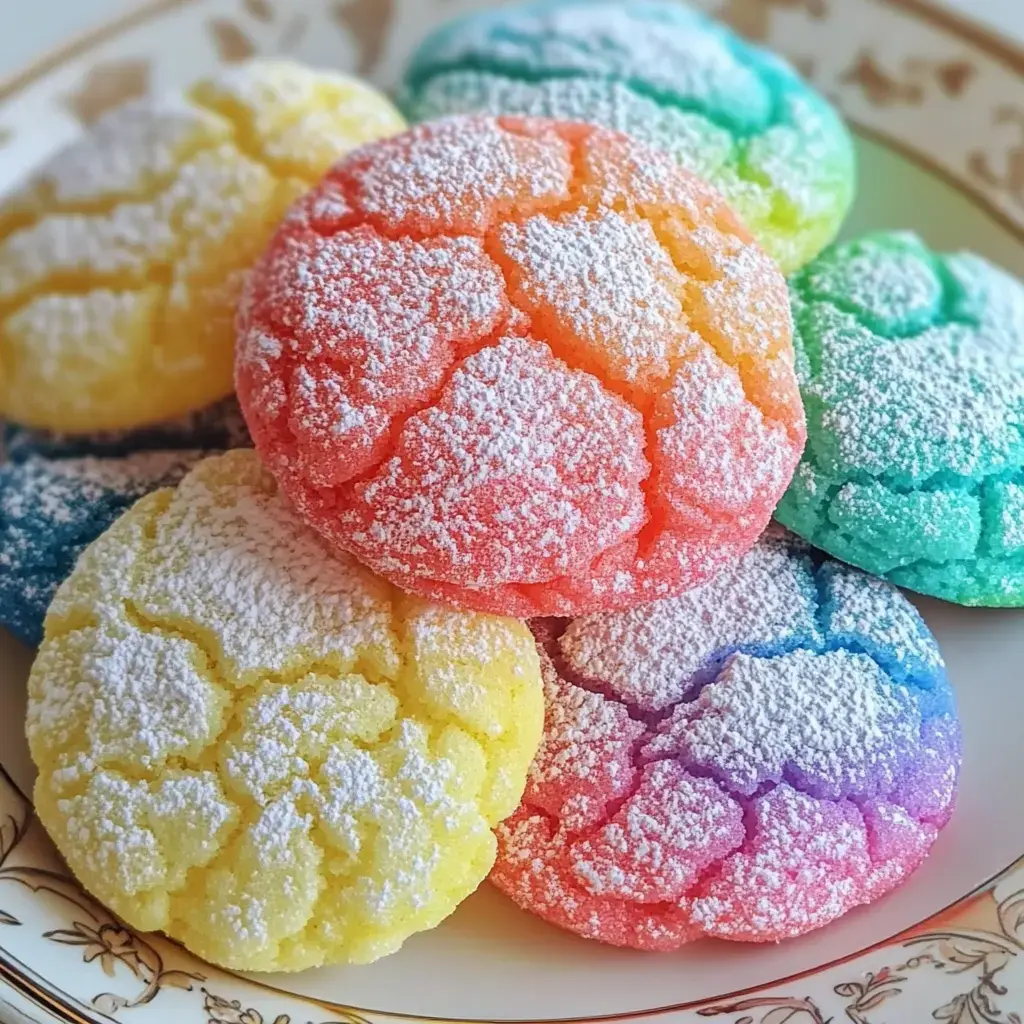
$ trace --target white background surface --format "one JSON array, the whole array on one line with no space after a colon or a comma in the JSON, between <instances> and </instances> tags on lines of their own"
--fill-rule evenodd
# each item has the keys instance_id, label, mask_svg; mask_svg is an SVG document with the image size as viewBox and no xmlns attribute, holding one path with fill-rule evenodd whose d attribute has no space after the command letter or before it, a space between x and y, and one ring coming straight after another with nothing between
<instances>
[{"instance_id":1,"label":"white background surface","mask_svg":"<svg viewBox=\"0 0 1024 1024\"><path fill-rule=\"evenodd\" d=\"M45 51L58 45L75 35L137 6L132 0L0 0L0 79L28 64ZM944 0L948 5L1024 40L1024 0Z\"/></svg>"}]
</instances>

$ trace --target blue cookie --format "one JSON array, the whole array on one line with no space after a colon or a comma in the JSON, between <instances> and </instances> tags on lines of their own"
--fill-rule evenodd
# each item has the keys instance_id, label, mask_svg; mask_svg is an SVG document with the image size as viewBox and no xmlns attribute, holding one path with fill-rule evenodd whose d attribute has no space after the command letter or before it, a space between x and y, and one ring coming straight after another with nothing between
<instances>
[{"instance_id":1,"label":"blue cookie","mask_svg":"<svg viewBox=\"0 0 1024 1024\"><path fill-rule=\"evenodd\" d=\"M252 441L236 399L232 396L187 416L131 431L112 431L82 435L69 435L5 424L3 428L3 447L6 458L12 461L21 461L32 456L47 458L76 458L86 456L108 457L129 455L139 451L172 450L226 450L252 446Z\"/></svg>"},{"instance_id":2,"label":"blue cookie","mask_svg":"<svg viewBox=\"0 0 1024 1024\"><path fill-rule=\"evenodd\" d=\"M0 623L26 644L35 645L41 640L45 613L56 590L71 572L81 552L141 497L160 487L175 485L206 452L149 452L111 459L85 458L50 460L34 456L0 466Z\"/></svg>"},{"instance_id":3,"label":"blue cookie","mask_svg":"<svg viewBox=\"0 0 1024 1024\"><path fill-rule=\"evenodd\" d=\"M674 0L634 0L618 3L595 0L548 0L472 14L444 26L421 44L406 72L398 102L412 122L465 113L516 114L588 122L618 130L669 153L687 169L717 186L759 241L787 273L803 265L835 237L854 195L855 167L852 139L834 109L781 59L744 41L724 26Z\"/></svg>"}]
</instances>

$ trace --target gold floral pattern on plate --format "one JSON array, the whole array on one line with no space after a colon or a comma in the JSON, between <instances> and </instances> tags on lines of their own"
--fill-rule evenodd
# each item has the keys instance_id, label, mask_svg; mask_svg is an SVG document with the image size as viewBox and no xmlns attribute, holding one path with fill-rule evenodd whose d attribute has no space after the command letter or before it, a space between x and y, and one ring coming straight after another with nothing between
<instances>
[{"instance_id":1,"label":"gold floral pattern on plate","mask_svg":"<svg viewBox=\"0 0 1024 1024\"><path fill-rule=\"evenodd\" d=\"M98 63L90 69L77 89L66 97L66 105L82 125L89 126L108 111L122 105L127 101L145 96L149 92L150 76L150 62L145 59L129 59Z\"/></svg>"},{"instance_id":2,"label":"gold floral pattern on plate","mask_svg":"<svg viewBox=\"0 0 1024 1024\"><path fill-rule=\"evenodd\" d=\"M800 996L770 989L735 998L681 1006L672 1021L682 1024L716 1017L725 1024L833 1024L839 1012L854 1024L888 1024L895 1001L910 994L921 1008L928 1004L933 1019L948 1024L1024 1024L1015 1007L1024 1006L1024 859L1014 868L950 910L840 966L812 973L781 988L803 986L825 991ZM32 823L31 808L6 776L0 773L0 927L32 927L5 908L3 889L13 883L58 903L65 926L44 931L41 937L51 942L80 948L82 961L113 979L118 964L138 983L131 994L103 990L88 997L89 1005L107 1017L153 1005L172 988L195 995L194 1016L180 1019L186 1024L315 1024L289 1013L265 1014L261 1008L261 989L227 972L203 965L166 939L135 933L80 889L72 877L54 868L16 863L15 855ZM338 1006L330 1008L336 1016L316 1024L379 1024L375 1013ZM930 985L929 973L939 972L953 985ZM882 960L880 966L856 971L862 960ZM929 991L942 991L942 1002L928 1003ZM168 968L169 957L184 966ZM997 897L999 883L1010 891ZM5 946L0 933L0 954Z\"/></svg>"},{"instance_id":3,"label":"gold floral pattern on plate","mask_svg":"<svg viewBox=\"0 0 1024 1024\"><path fill-rule=\"evenodd\" d=\"M747 34L781 51L838 103L853 123L933 169L992 213L1014 237L1024 242L1024 53L948 18L931 0L696 0ZM70 877L32 817L30 807L5 774L0 773L0 1014L16 1021L163 1024L379 1024L416 1019L327 1003L269 987L201 963L163 937L135 933L84 893ZM1 186L43 156L35 127L42 109L52 124L53 145L59 145L108 109L149 89L152 81L172 81L180 54L160 49L164 37L191 39L189 78L254 55L295 54L317 64L333 62L391 84L402 56L429 25L486 0L152 0L151 5L0 87ZM710 1019L725 1024L910 1024L931 1020L946 1024L1024 1024L1024 857L972 894L916 927L831 965L732 995L631 1014L632 1019L691 1024ZM9 707L0 689L0 715Z\"/></svg>"}]
</instances>

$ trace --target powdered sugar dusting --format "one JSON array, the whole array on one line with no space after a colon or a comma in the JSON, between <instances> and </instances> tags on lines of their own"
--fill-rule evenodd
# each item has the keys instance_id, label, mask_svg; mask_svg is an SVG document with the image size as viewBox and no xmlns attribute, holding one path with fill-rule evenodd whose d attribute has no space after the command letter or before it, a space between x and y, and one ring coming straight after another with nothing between
<instances>
[{"instance_id":1,"label":"powdered sugar dusting","mask_svg":"<svg viewBox=\"0 0 1024 1024\"><path fill-rule=\"evenodd\" d=\"M444 121L426 128L417 128L355 155L351 162L338 170L345 181L352 181L359 206L389 232L409 224L421 223L431 231L477 234L492 228L502 215L516 209L522 213L567 199L573 173L568 146L554 131L539 131L533 135L508 132L497 119L483 118L475 119L473 132L467 134L460 120Z\"/></svg>"},{"instance_id":2,"label":"powdered sugar dusting","mask_svg":"<svg viewBox=\"0 0 1024 1024\"><path fill-rule=\"evenodd\" d=\"M221 398L230 390L231 322L242 279L296 192L355 144L402 128L401 119L382 96L351 80L282 63L252 63L229 72L224 80L198 83L190 94L133 104L108 114L84 137L55 155L0 213L0 345L9 371L0 390L0 406L15 420L82 433L167 419ZM320 114L299 155L275 161L272 151L284 141L301 142L300 122L312 104ZM134 384L139 378L152 381L143 399ZM35 395L52 392L55 397L42 410Z\"/></svg>"},{"instance_id":3,"label":"powdered sugar dusting","mask_svg":"<svg viewBox=\"0 0 1024 1024\"><path fill-rule=\"evenodd\" d=\"M437 393L447 367L502 325L508 311L503 279L477 240L464 237L423 242L385 240L364 226L328 239L311 232L292 239L280 256L296 278L268 312L274 319L255 323L242 332L239 359L251 369L258 414L267 421L277 419L279 396L274 384L294 360L300 360L289 381L289 426L296 443L292 469L307 476L316 487L330 487L370 468L386 454L395 417L412 410ZM341 447L347 452L344 461L336 457Z\"/></svg>"},{"instance_id":4,"label":"powdered sugar dusting","mask_svg":"<svg viewBox=\"0 0 1024 1024\"><path fill-rule=\"evenodd\" d=\"M687 594L624 612L536 622L537 640L553 659L544 667L548 707L545 734L520 811L498 831L500 851L491 879L526 909L583 935L643 949L672 949L702 934L751 941L773 941L821 926L897 884L918 866L953 807L960 757L959 724L934 640L899 591L834 563L821 563L811 549L775 527L733 570Z\"/></svg>"},{"instance_id":5,"label":"powdered sugar dusting","mask_svg":"<svg viewBox=\"0 0 1024 1024\"><path fill-rule=\"evenodd\" d=\"M879 651L891 652L894 665L915 676L922 669L927 676L942 670L944 664L939 650L916 609L897 591L883 581L835 563L827 569L826 580L828 607L827 631L847 642L870 641L876 657ZM895 666L887 665L891 672Z\"/></svg>"},{"instance_id":6,"label":"powdered sugar dusting","mask_svg":"<svg viewBox=\"0 0 1024 1024\"><path fill-rule=\"evenodd\" d=\"M707 934L729 939L760 940L789 934L796 922L802 932L825 925L862 902L861 892L872 871L867 832L858 809L851 802L823 803L783 784L753 803L754 833L749 846L727 858L720 872L692 902L691 915Z\"/></svg>"},{"instance_id":7,"label":"powdered sugar dusting","mask_svg":"<svg viewBox=\"0 0 1024 1024\"><path fill-rule=\"evenodd\" d=\"M692 11L683 11L675 19L651 7L577 3L572 5L528 4L500 15L467 20L440 33L424 50L411 74L424 77L431 64L443 68L467 59L492 61L497 69L523 69L523 76L600 76L631 83L642 77L646 90L661 96L670 104L693 104L695 99L708 109L708 117L744 117L754 126L769 117L771 101L765 84L754 70L739 61L726 33ZM738 110L732 97L742 95L745 104Z\"/></svg>"},{"instance_id":8,"label":"powdered sugar dusting","mask_svg":"<svg viewBox=\"0 0 1024 1024\"><path fill-rule=\"evenodd\" d=\"M37 195L49 194L59 207L97 204L101 201L125 197L146 198L155 187L171 178L184 158L192 152L228 141L231 135L231 126L213 113L195 107L180 96L167 95L157 100L138 100L125 104L106 114L76 143L58 153L38 172L30 187Z\"/></svg>"},{"instance_id":9,"label":"powdered sugar dusting","mask_svg":"<svg viewBox=\"0 0 1024 1024\"><path fill-rule=\"evenodd\" d=\"M358 78L319 68L315 70L284 60L264 60L227 68L218 75L192 88L191 101L238 124L245 145L258 150L260 160L270 165L278 176L311 181L341 155L359 143L393 134L405 127L400 116L376 89Z\"/></svg>"},{"instance_id":10,"label":"powdered sugar dusting","mask_svg":"<svg viewBox=\"0 0 1024 1024\"><path fill-rule=\"evenodd\" d=\"M772 536L757 544L733 566L723 570L705 585L677 597L622 611L574 618L559 640L560 650L574 671L584 677L608 682L617 696L646 711L661 711L691 696L705 672L717 672L722 656L737 648L752 650L768 645L816 643L820 637L816 617L816 594L812 567L782 540Z\"/></svg>"},{"instance_id":11,"label":"powdered sugar dusting","mask_svg":"<svg viewBox=\"0 0 1024 1024\"><path fill-rule=\"evenodd\" d=\"M42 639L44 615L58 587L72 570L80 553L128 508L150 491L177 483L203 454L195 451L176 452L143 452L124 457L105 459L89 457L53 460L24 454L18 462L0 466L0 622L28 644L35 645Z\"/></svg>"},{"instance_id":12,"label":"powdered sugar dusting","mask_svg":"<svg viewBox=\"0 0 1024 1024\"><path fill-rule=\"evenodd\" d=\"M814 412L803 471L779 509L779 517L828 551L897 583L963 603L1019 604L1024 590L1024 568L1004 544L1002 501L1024 464L1024 341L1019 314L1024 308L1024 287L976 255L936 255L911 233L871 234L829 251L792 280L805 397ZM819 491L817 499L808 493L809 482Z\"/></svg>"},{"instance_id":13,"label":"powdered sugar dusting","mask_svg":"<svg viewBox=\"0 0 1024 1024\"><path fill-rule=\"evenodd\" d=\"M348 557L331 557L285 501L253 452L238 451L202 462L172 491L149 496L92 546L60 592L30 682L29 740L40 774L36 801L41 818L82 882L135 927L163 930L214 963L259 970L295 969L338 960L367 961L395 950L411 932L433 926L484 879L493 857L492 827L516 806L540 732L542 699L532 637L520 623L461 614L400 596Z\"/></svg>"},{"instance_id":14,"label":"powdered sugar dusting","mask_svg":"<svg viewBox=\"0 0 1024 1024\"><path fill-rule=\"evenodd\" d=\"M688 330L678 295L682 281L647 221L630 221L612 210L601 210L596 216L577 210L554 220L541 213L522 222L503 225L497 234L502 251L514 266L513 297L534 315L546 312L554 321L558 336L584 348L583 363L596 365L611 379L648 391L665 384L684 350L700 343Z\"/></svg>"},{"instance_id":15,"label":"powdered sugar dusting","mask_svg":"<svg viewBox=\"0 0 1024 1024\"><path fill-rule=\"evenodd\" d=\"M626 709L616 702L568 683L559 676L547 655L542 653L541 661L545 690L546 719L543 741L531 768L525 803L541 808L574 830L599 822L608 802L625 797L631 792L636 772L633 755L636 746L645 733L643 724L630 719Z\"/></svg>"},{"instance_id":16,"label":"powdered sugar dusting","mask_svg":"<svg viewBox=\"0 0 1024 1024\"><path fill-rule=\"evenodd\" d=\"M709 349L703 347L681 365L668 391L659 398L653 417L657 426L656 449L659 465L664 466L661 490L664 501L685 517L694 510L714 516L732 517L742 523L749 509L756 508L784 489L792 472L791 447L785 426L765 419L760 410L747 401L738 373Z\"/></svg>"},{"instance_id":17,"label":"powdered sugar dusting","mask_svg":"<svg viewBox=\"0 0 1024 1024\"><path fill-rule=\"evenodd\" d=\"M397 655L389 625L388 593L350 558L328 558L315 535L296 528L294 516L278 496L275 486L249 453L240 452L200 473L192 474L180 483L173 503L157 523L152 544L142 556L135 601L142 614L157 621L216 624L215 640L218 658L240 683L268 674L288 673L299 663L324 662L343 672L353 668L365 650L380 651L381 667L390 674L397 670Z\"/></svg>"},{"instance_id":18,"label":"powdered sugar dusting","mask_svg":"<svg viewBox=\"0 0 1024 1024\"><path fill-rule=\"evenodd\" d=\"M894 686L870 657L841 650L818 653L800 650L770 658L731 654L713 682L704 687L694 701L677 706L642 753L650 758L671 754L689 766L723 773L731 790L750 796L764 783L790 778L811 796L833 798L852 792L863 795L890 791L920 743L921 714L913 697L902 687Z\"/></svg>"},{"instance_id":19,"label":"powdered sugar dusting","mask_svg":"<svg viewBox=\"0 0 1024 1024\"><path fill-rule=\"evenodd\" d=\"M854 173L851 142L838 116L779 58L749 45L721 25L683 5L655 0L624 4L561 2L526 3L482 12L445 25L421 44L406 72L398 100L414 122L453 114L519 114L595 124L628 134L717 186L787 272L801 266L832 238L852 197Z\"/></svg>"},{"instance_id":20,"label":"powdered sugar dusting","mask_svg":"<svg viewBox=\"0 0 1024 1024\"><path fill-rule=\"evenodd\" d=\"M572 852L573 869L578 881L592 894L623 898L645 903L677 901L693 886L702 871L733 850L743 840L742 807L711 780L689 776L683 768L672 762L659 762L645 767L639 788L611 820L593 837L575 845Z\"/></svg>"},{"instance_id":21,"label":"powdered sugar dusting","mask_svg":"<svg viewBox=\"0 0 1024 1024\"><path fill-rule=\"evenodd\" d=\"M468 358L453 376L436 406L407 421L396 452L372 479L356 488L359 500L347 517L357 527L350 540L357 552L372 551L383 530L388 533L388 558L415 575L424 574L463 586L548 580L588 561L640 528L645 516L639 482L647 473L642 447L642 422L638 412L603 390L594 378L559 363L544 345L527 338L506 338ZM487 506L476 497L488 493Z\"/></svg>"},{"instance_id":22,"label":"powdered sugar dusting","mask_svg":"<svg viewBox=\"0 0 1024 1024\"><path fill-rule=\"evenodd\" d=\"M472 608L525 615L633 605L699 583L758 536L793 468L805 432L789 344L791 328L784 280L712 191L666 159L608 131L550 121L478 117L432 123L363 149L338 165L284 224L250 279L239 320L237 383L257 446L303 513L328 539L405 588ZM319 198L339 213L318 220Z\"/></svg>"}]
</instances>

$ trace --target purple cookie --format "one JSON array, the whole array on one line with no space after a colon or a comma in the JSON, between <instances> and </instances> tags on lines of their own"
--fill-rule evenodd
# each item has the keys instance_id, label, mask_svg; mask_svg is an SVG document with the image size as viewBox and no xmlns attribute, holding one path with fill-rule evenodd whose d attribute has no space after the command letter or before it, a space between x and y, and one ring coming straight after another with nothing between
<instances>
[{"instance_id":1,"label":"purple cookie","mask_svg":"<svg viewBox=\"0 0 1024 1024\"><path fill-rule=\"evenodd\" d=\"M894 587L818 555L780 528L773 528L734 568L682 596L623 612L534 622L545 671L547 710L545 735L520 809L498 830L499 854L491 880L523 908L583 936L641 949L670 950L703 935L743 941L777 941L821 926L894 888L919 866L953 809L960 761L960 727L938 647L916 610Z\"/></svg>"}]
</instances>

